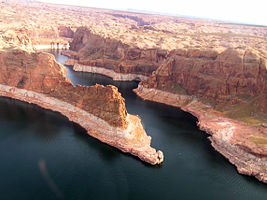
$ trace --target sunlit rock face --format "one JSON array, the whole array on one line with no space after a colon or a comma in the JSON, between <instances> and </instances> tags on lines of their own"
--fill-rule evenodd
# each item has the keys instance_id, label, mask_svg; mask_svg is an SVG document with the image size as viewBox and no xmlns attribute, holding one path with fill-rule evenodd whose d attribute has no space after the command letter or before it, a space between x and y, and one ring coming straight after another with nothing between
<instances>
[{"instance_id":1,"label":"sunlit rock face","mask_svg":"<svg viewBox=\"0 0 267 200\"><path fill-rule=\"evenodd\" d=\"M204 50L202 51L190 49L191 50L179 50L171 51L167 60L147 79L141 82L135 92L142 98L178 107L195 115L199 120L198 124L200 128L211 135L210 138L212 146L236 166L240 173L255 176L261 181L267 182L267 175L266 171L267 163L267 154L266 143L267 131L266 127L267 117L267 76L266 61L264 57L251 50L240 50L228 49L220 53L210 50Z\"/></svg>"},{"instance_id":2,"label":"sunlit rock face","mask_svg":"<svg viewBox=\"0 0 267 200\"><path fill-rule=\"evenodd\" d=\"M237 102L240 95L259 95L267 93L267 72L265 59L252 50L240 50L228 49L220 53L210 50L199 51L201 50L187 49L189 50L177 50L170 52L169 57L164 64L162 64L148 80L143 82L143 86L161 89L175 93L185 93L189 95L214 99L218 102L226 101L230 99Z\"/></svg>"},{"instance_id":3,"label":"sunlit rock face","mask_svg":"<svg viewBox=\"0 0 267 200\"><path fill-rule=\"evenodd\" d=\"M135 46L130 46L121 42L121 41L115 39L105 38L95 34L85 27L81 27L75 32L73 40L70 45L70 50L74 52L70 57L77 60L79 64L102 68L112 70L117 73L128 74L138 74L144 76L148 76L152 74L152 72L156 70L159 65L165 58L167 54L167 51L156 49L141 49Z\"/></svg>"},{"instance_id":4,"label":"sunlit rock face","mask_svg":"<svg viewBox=\"0 0 267 200\"><path fill-rule=\"evenodd\" d=\"M88 131L88 134L123 151L139 157L142 160L151 164L160 164L163 160L163 153L154 149L150 145L151 141L151 137L147 136L139 117L128 114L125 105L125 101L115 86L106 86L98 85L87 87L79 86L74 86L66 77L66 70L63 66L56 62L54 56L48 53L35 52L31 44L30 40L23 36L17 40L17 34L13 34L9 39L11 42L4 47L0 52L0 95L24 101L38 105L44 108L59 112L67 117L72 121L80 125Z\"/></svg>"}]
</instances>

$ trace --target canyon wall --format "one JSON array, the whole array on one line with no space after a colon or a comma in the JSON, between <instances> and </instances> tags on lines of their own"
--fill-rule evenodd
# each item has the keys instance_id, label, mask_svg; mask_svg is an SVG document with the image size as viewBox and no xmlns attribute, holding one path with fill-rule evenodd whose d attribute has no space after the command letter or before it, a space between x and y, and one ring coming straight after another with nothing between
<instances>
[{"instance_id":1,"label":"canyon wall","mask_svg":"<svg viewBox=\"0 0 267 200\"><path fill-rule=\"evenodd\" d=\"M94 67L103 68L114 71L115 73L128 74L135 74L144 76L148 76L152 74L152 72L156 70L159 65L166 57L168 51L156 49L141 49L137 47L127 45L118 40L107 38L102 37L93 33L87 28L81 27L75 32L73 40L70 44L70 50L74 52L71 56L69 53L70 59L75 59L78 63L82 65Z\"/></svg>"},{"instance_id":2,"label":"canyon wall","mask_svg":"<svg viewBox=\"0 0 267 200\"><path fill-rule=\"evenodd\" d=\"M24 45L28 40L21 37L16 33L17 38L13 39L4 33L13 30L28 33L34 44L49 44L57 39L65 41L64 37L74 37L71 46L71 51L63 52L71 58L66 63L74 66L74 70L103 74L118 80L142 80L135 92L144 99L159 102L178 107L196 116L199 121L199 127L211 135L209 138L213 147L233 163L241 173L256 176L259 180L267 182L267 160L266 156L267 120L266 62L267 56L266 47L267 28L263 26L254 26L226 23L216 21L170 16L140 14L117 11L48 4L37 2L26 3L22 1L14 3L8 1L2 3L0 26L0 47L5 49L1 54L1 67L3 71L0 79L1 83L0 90L2 95L30 102L34 100L33 96L39 99L35 103L44 107L53 107L59 110L66 116L70 115L66 109L75 110L69 118L82 125L91 135L124 151L137 155L142 159L154 164L162 161L163 155L150 147L150 138L146 136L139 119L127 114L123 100L115 88L98 86L92 87L75 87L62 75L54 77L54 73L48 76L43 73L39 74L34 70L35 63L41 63L43 67L37 70L44 73L47 65L53 63L59 70L51 69L56 74L65 74L63 68L56 64L48 54L36 54L31 46ZM128 130L135 127L131 132L115 131L119 134L95 134L89 126L97 128L91 123L85 121L90 118L103 129L108 126L125 128L122 130ZM107 107L98 108L99 104L87 96L90 91L94 97L101 99ZM88 115L83 115L83 112L96 114L98 120L106 122L100 124ZM28 52L21 51L16 47L9 47L7 43L16 43L16 41L23 41L18 47ZM50 102L49 106L43 105L40 101ZM112 100L110 105L105 104L105 100ZM87 107L87 102L92 104L93 108ZM118 135L127 136L122 139L118 139ZM60 102L54 103L53 97ZM115 132L113 128L106 132ZM63 106L58 108L57 103ZM108 112L101 113L102 109ZM37 93L32 95L29 91ZM102 95L98 92L108 93ZM40 94L46 95L39 98Z\"/></svg>"},{"instance_id":3,"label":"canyon wall","mask_svg":"<svg viewBox=\"0 0 267 200\"><path fill-rule=\"evenodd\" d=\"M36 52L27 37L22 35L18 37L16 34L9 34L10 38L4 37L0 38L0 42L7 45L1 46L0 53L0 95L32 103L44 108L59 112L66 116L69 120L74 122L85 128L89 135L93 136L101 141L117 148L124 152L137 156L144 161L154 165L163 162L163 153L154 149L150 145L151 141L151 137L147 136L139 117L128 114L125 105L125 101L115 86L107 86L97 85L88 87L78 86L74 86L66 77L66 70L63 66L56 62L54 56L48 53ZM11 42L6 43L7 39Z\"/></svg>"},{"instance_id":4,"label":"canyon wall","mask_svg":"<svg viewBox=\"0 0 267 200\"><path fill-rule=\"evenodd\" d=\"M141 82L135 92L144 99L162 103L180 108L192 114L198 118L198 124L200 129L210 134L209 138L213 147L235 165L240 173L254 176L261 181L267 183L267 150L266 146L267 128L267 69L265 56L258 53L250 49L227 49L219 53L213 50L179 49L170 52L165 62L147 79Z\"/></svg>"},{"instance_id":5,"label":"canyon wall","mask_svg":"<svg viewBox=\"0 0 267 200\"><path fill-rule=\"evenodd\" d=\"M267 118L267 67L265 57L250 49L243 50L231 49L227 49L221 53L211 50L199 50L190 49L186 50L175 50L171 51L166 61L146 80L140 84L147 88L154 88L169 92L176 94L183 94L197 97L201 101L212 106L216 109L223 112L227 116L249 123L253 118L263 123ZM247 107L246 111L243 107Z\"/></svg>"},{"instance_id":6,"label":"canyon wall","mask_svg":"<svg viewBox=\"0 0 267 200\"><path fill-rule=\"evenodd\" d=\"M155 71L145 84L150 87L166 90L175 93L180 93L183 88L185 94L214 99L218 102L225 101L241 95L254 95L267 93L267 71L266 60L255 51L247 49L248 50L227 49L220 53L212 50L182 49L184 50L175 50L171 51L168 58L165 63L161 65L159 69ZM174 84L181 87L180 89L174 87Z\"/></svg>"},{"instance_id":7,"label":"canyon wall","mask_svg":"<svg viewBox=\"0 0 267 200\"><path fill-rule=\"evenodd\" d=\"M127 115L124 100L121 96L116 87L112 86L105 87L100 85L97 85L93 87L83 87L79 86L75 87L73 85L66 77L66 70L59 64L54 59L53 55L46 53L29 53L25 51L17 50L9 52L1 52L0 56L1 58L0 63L1 69L0 80L0 84L11 86L23 89L45 94L49 96L54 97L78 107L106 121L113 126L126 127L127 124L125 119Z\"/></svg>"},{"instance_id":8,"label":"canyon wall","mask_svg":"<svg viewBox=\"0 0 267 200\"><path fill-rule=\"evenodd\" d=\"M141 52L148 52L148 49L140 50L140 54L135 49L135 53L129 53L129 46L120 42L93 34L87 28L80 28L74 35L74 39L71 45L71 51L65 53L71 58L68 62L74 65L74 70L87 72L104 74L111 77L115 80L133 80L133 78L123 78L123 75L135 75L139 73L138 68L131 68L131 71L121 70L117 70L119 63L131 60L135 61L141 59L146 60L156 64L156 69L145 76L141 81L135 92L144 99L158 102L178 107L196 116L199 120L198 124L200 128L211 135L209 138L213 147L235 165L240 173L254 176L261 181L267 182L267 156L266 141L267 131L266 127L267 117L267 76L266 53L252 48L223 48L219 49L211 48L199 48L195 49L187 48L168 51L159 59L157 54L146 54ZM160 49L154 49L155 52L160 52ZM119 60L119 62L114 62L114 58ZM135 55L135 59L132 59L131 55ZM112 67L109 62L113 63Z\"/></svg>"}]
</instances>

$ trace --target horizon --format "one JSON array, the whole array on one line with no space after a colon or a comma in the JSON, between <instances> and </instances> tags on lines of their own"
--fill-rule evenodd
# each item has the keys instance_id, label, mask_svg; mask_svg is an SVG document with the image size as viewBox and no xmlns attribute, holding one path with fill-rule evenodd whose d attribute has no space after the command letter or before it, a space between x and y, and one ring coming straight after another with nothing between
<instances>
[{"instance_id":1,"label":"horizon","mask_svg":"<svg viewBox=\"0 0 267 200\"><path fill-rule=\"evenodd\" d=\"M235 23L239 24L252 25L267 26L267 12L265 12L265 8L266 8L264 0L254 0L252 4L252 2L244 2L240 0L233 1L231 0L226 0L223 2L216 2L216 4L211 0L206 0L198 1L194 0L180 1L179 0L174 3L170 3L172 0L165 0L165 4L161 4L157 2L153 2L150 0L147 1L135 0L134 3L121 0L114 0L111 2L107 0L101 0L95 1L91 0L87 1L81 0L76 1L74 0L65 0L64 2L57 0L38 0L41 2L56 4L75 6L79 6L88 7L108 9L132 12L138 12L152 14L158 14L175 16L196 18L222 21L226 23ZM227 13L225 12L227 9Z\"/></svg>"}]
</instances>

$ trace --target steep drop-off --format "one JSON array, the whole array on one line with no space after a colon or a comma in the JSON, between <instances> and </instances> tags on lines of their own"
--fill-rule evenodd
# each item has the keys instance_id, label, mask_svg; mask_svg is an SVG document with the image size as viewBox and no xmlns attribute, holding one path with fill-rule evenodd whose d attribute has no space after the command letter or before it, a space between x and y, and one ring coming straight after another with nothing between
<instances>
[{"instance_id":1,"label":"steep drop-off","mask_svg":"<svg viewBox=\"0 0 267 200\"><path fill-rule=\"evenodd\" d=\"M88 28L82 27L75 32L73 40L70 44L70 50L73 52L69 52L65 53L73 60L68 62L65 64L74 65L74 70L78 71L82 71L93 72L103 74L111 77L116 80L144 80L156 70L159 65L166 57L168 51L156 49L141 49L137 47L130 46L119 41L114 39L106 38L100 36L92 33ZM124 75L126 78L119 77Z\"/></svg>"},{"instance_id":2,"label":"steep drop-off","mask_svg":"<svg viewBox=\"0 0 267 200\"><path fill-rule=\"evenodd\" d=\"M25 47L32 45L26 43L22 44L21 39L17 40L13 38L14 43L9 47L2 48L0 52L0 95L17 99L38 105L44 108L60 112L74 122L79 124L88 131L88 134L125 152L130 153L151 164L157 164L163 162L163 155L161 151L156 152L154 148L150 147L151 137L147 136L144 130L139 117L128 114L125 107L124 99L118 91L116 87L112 86L105 86L97 85L88 87L74 86L66 77L66 71L64 67L56 62L53 55L46 53L36 53L31 47L32 51L24 51ZM18 46L14 45L18 42Z\"/></svg>"},{"instance_id":3,"label":"steep drop-off","mask_svg":"<svg viewBox=\"0 0 267 200\"><path fill-rule=\"evenodd\" d=\"M142 82L142 85L147 88L154 88L173 93L194 96L204 103L212 106L216 109L223 112L227 116L252 124L259 123L263 123L267 118L267 69L265 57L250 49L245 50L227 49L220 53L210 50L192 50L175 50L170 53L168 58L153 74L148 80ZM251 105L246 112L241 105Z\"/></svg>"},{"instance_id":4,"label":"steep drop-off","mask_svg":"<svg viewBox=\"0 0 267 200\"><path fill-rule=\"evenodd\" d=\"M70 58L66 63L74 66L74 70L96 73L100 73L112 77L116 80L132 80L136 79L128 76L131 74L137 74L141 71L137 68L122 67L120 63L137 62L142 63L144 69L150 69L139 60L146 61L156 64L155 70L145 75L135 92L144 99L159 102L178 107L195 115L199 120L199 127L211 135L210 139L213 147L227 158L235 165L240 173L256 176L260 181L267 182L267 154L266 143L267 131L266 127L267 117L267 79L266 56L264 51L257 51L251 48L221 48L220 50L211 48L195 49L186 48L168 51L164 51L164 55L160 56L161 49L154 49L152 53L146 53L152 50L134 48L113 39L108 39L92 33L86 28L78 28L71 46L71 51L65 52ZM127 72L126 69L132 69Z\"/></svg>"},{"instance_id":5,"label":"steep drop-off","mask_svg":"<svg viewBox=\"0 0 267 200\"><path fill-rule=\"evenodd\" d=\"M212 145L235 165L241 173L248 174L255 176L266 183L266 144L267 133L266 112L267 108L266 91L266 39L267 27L249 25L225 23L216 21L170 16L141 14L120 11L47 4L38 2L10 1L3 1L1 5L0 36L9 30L26 31L35 44L48 44L58 38L65 41L64 37L74 37L70 52L65 52L70 58L66 64L73 65L75 70L104 74L118 80L142 80L141 85L134 91L143 98L179 107L198 117L200 128L211 134ZM121 123L119 118L113 122L108 123ZM0 40L0 47L7 45ZM20 76L21 81L19 85L25 82ZM73 33L80 26L84 26ZM20 36L17 40L21 40Z\"/></svg>"},{"instance_id":6,"label":"steep drop-off","mask_svg":"<svg viewBox=\"0 0 267 200\"><path fill-rule=\"evenodd\" d=\"M135 92L144 99L159 102L178 107L195 115L199 120L198 124L200 128L210 134L210 139L214 148L222 154L232 163L237 166L239 172L245 174L255 176L263 182L267 182L267 150L266 146L267 130L266 126L267 118L267 74L266 61L264 57L250 50L240 50L228 49L220 53L209 50L177 50L170 52L169 58L146 80L141 82Z\"/></svg>"}]
</instances>

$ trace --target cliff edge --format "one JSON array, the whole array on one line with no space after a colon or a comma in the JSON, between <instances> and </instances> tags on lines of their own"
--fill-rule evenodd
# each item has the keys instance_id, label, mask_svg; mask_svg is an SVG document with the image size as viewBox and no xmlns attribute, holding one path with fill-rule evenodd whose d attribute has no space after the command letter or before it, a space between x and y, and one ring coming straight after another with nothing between
<instances>
[{"instance_id":1,"label":"cliff edge","mask_svg":"<svg viewBox=\"0 0 267 200\"><path fill-rule=\"evenodd\" d=\"M115 39L107 38L102 37L91 32L88 28L84 27L79 27L74 34L73 40L70 44L70 51L64 52L70 59L65 63L68 65L74 65L73 69L76 71L81 71L97 73L105 75L117 80L129 81L134 80L145 80L149 76L156 70L162 61L166 58L167 52L166 50L152 49L141 49L136 46L131 46L120 41Z\"/></svg>"},{"instance_id":2,"label":"cliff edge","mask_svg":"<svg viewBox=\"0 0 267 200\"><path fill-rule=\"evenodd\" d=\"M142 160L151 164L160 164L163 160L163 153L160 151L156 152L156 150L150 146L151 137L147 136L144 130L139 117L128 114L125 107L124 99L115 86L107 86L97 85L88 87L74 86L66 77L66 71L64 67L55 61L54 56L47 53L35 52L32 47L26 36L17 37L16 33L11 35L15 38L10 37L8 41L13 41L8 43L4 40L1 40L4 44L0 50L0 95L39 105L41 107L62 113L72 121L80 125L87 130L88 134L102 141L123 151L139 157Z\"/></svg>"},{"instance_id":3,"label":"cliff edge","mask_svg":"<svg viewBox=\"0 0 267 200\"><path fill-rule=\"evenodd\" d=\"M210 134L209 138L213 147L228 159L231 163L235 165L240 173L254 176L261 181L267 183L267 129L266 125L267 119L267 73L266 60L264 55L260 55L250 49L243 50L237 49L227 49L220 53L210 50L201 50L190 49L186 50L175 50L171 52L169 58L146 80L141 82L135 92L144 99L158 102L178 107L196 116L199 120L198 124L201 129Z\"/></svg>"}]
</instances>

